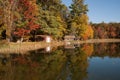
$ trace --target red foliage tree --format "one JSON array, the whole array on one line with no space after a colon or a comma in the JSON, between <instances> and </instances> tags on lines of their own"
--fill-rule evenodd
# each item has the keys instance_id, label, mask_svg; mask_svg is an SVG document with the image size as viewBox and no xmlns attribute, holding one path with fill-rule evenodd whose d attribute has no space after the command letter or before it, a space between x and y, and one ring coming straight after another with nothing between
<instances>
[{"instance_id":1,"label":"red foliage tree","mask_svg":"<svg viewBox=\"0 0 120 80\"><path fill-rule=\"evenodd\" d=\"M110 38L115 38L117 35L116 28L112 26L111 26L109 30L109 34Z\"/></svg>"},{"instance_id":2,"label":"red foliage tree","mask_svg":"<svg viewBox=\"0 0 120 80\"><path fill-rule=\"evenodd\" d=\"M23 14L23 17L22 17L24 21L26 21L27 22L25 26L21 28L16 28L15 34L21 37L23 37L25 35L29 34L31 31L36 30L40 27L39 24L36 23L37 19L38 12L38 8L36 2L36 0L19 0L18 3L18 11Z\"/></svg>"}]
</instances>

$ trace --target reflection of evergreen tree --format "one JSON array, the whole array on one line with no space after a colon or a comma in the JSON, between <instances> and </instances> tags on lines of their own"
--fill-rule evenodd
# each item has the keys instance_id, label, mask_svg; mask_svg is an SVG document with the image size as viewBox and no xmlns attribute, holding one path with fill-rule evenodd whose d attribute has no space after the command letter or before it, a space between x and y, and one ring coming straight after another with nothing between
<instances>
[{"instance_id":1,"label":"reflection of evergreen tree","mask_svg":"<svg viewBox=\"0 0 120 80\"><path fill-rule=\"evenodd\" d=\"M87 71L86 73L88 64L87 61L87 57L86 53L85 53L79 48L75 48L77 49L69 49L65 50L64 54L66 54L66 59L67 57L66 61L66 64L64 70L65 71L61 74L64 74L60 77L62 77L62 80L83 80L86 76L87 78Z\"/></svg>"}]
</instances>

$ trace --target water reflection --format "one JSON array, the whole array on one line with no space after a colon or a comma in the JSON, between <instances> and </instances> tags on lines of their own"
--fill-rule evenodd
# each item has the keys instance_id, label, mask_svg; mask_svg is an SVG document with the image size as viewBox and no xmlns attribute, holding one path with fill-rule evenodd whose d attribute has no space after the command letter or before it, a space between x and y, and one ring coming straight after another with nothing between
<instances>
[{"instance_id":1,"label":"water reflection","mask_svg":"<svg viewBox=\"0 0 120 80\"><path fill-rule=\"evenodd\" d=\"M51 46L47 46L45 49L46 52L50 52L51 50Z\"/></svg>"},{"instance_id":2,"label":"water reflection","mask_svg":"<svg viewBox=\"0 0 120 80\"><path fill-rule=\"evenodd\" d=\"M100 44L95 44L94 47L94 53L91 55L93 56L106 57L104 56L115 57L120 57L120 43L112 43L108 44L102 43Z\"/></svg>"},{"instance_id":3,"label":"water reflection","mask_svg":"<svg viewBox=\"0 0 120 80\"><path fill-rule=\"evenodd\" d=\"M63 47L55 48L48 48L49 55L45 50L46 49L41 49L33 51L30 51L29 54L23 54L25 55L19 54L9 54L11 55L0 54L0 80L107 80L106 78L104 79L105 76L101 75L104 77L102 78L97 76L99 76L102 74L108 74L108 76L110 72L109 71L111 70L106 71L106 68L110 67L112 71L113 73L115 68L115 70L119 70L118 67L120 67L119 60L120 62L120 44L118 43L112 43L108 44L106 43L103 43L99 44L87 44L79 45L79 47L73 46L77 48L68 48L67 46L67 49ZM119 73L116 71L116 75L115 73L112 77L117 77L117 79L120 79L120 78L117 74ZM117 65L111 66L110 60L112 63ZM103 71L104 69L106 72L107 73L102 73ZM111 80L115 80L116 78L111 78ZM99 67L99 71L98 69ZM107 66L108 65L110 66Z\"/></svg>"},{"instance_id":4,"label":"water reflection","mask_svg":"<svg viewBox=\"0 0 120 80\"><path fill-rule=\"evenodd\" d=\"M80 47L80 44L65 44L64 47L66 49L72 49Z\"/></svg>"}]
</instances>

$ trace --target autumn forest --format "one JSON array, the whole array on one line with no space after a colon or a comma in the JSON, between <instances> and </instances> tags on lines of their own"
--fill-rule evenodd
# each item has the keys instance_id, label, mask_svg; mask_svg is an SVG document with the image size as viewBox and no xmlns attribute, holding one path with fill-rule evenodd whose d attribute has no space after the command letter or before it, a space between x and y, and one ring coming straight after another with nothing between
<instances>
[{"instance_id":1,"label":"autumn forest","mask_svg":"<svg viewBox=\"0 0 120 80\"><path fill-rule=\"evenodd\" d=\"M84 0L71 0L73 1L69 8L64 4L63 5L62 0L0 0L0 40L12 41L16 42L18 39L22 39L25 41L35 41L38 35L50 35L55 40L63 40L63 37L66 35L74 35L79 39L85 40L93 38L97 39L112 38L120 38L120 23L113 22L109 23L102 22L100 23L94 23L90 22L89 24L89 16L87 16L88 8L87 4L84 4Z\"/></svg>"}]
</instances>

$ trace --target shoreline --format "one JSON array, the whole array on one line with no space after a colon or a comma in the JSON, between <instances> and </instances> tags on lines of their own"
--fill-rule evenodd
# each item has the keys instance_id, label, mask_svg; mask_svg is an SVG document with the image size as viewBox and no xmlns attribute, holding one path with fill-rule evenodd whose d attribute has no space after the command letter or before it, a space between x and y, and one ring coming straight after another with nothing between
<instances>
[{"instance_id":1,"label":"shoreline","mask_svg":"<svg viewBox=\"0 0 120 80\"><path fill-rule=\"evenodd\" d=\"M114 42L112 43L116 42L120 42L120 39L88 39L90 40L80 41L80 43L109 43Z\"/></svg>"},{"instance_id":2,"label":"shoreline","mask_svg":"<svg viewBox=\"0 0 120 80\"><path fill-rule=\"evenodd\" d=\"M50 43L48 43L41 41L43 42L29 42L15 43L12 42L7 45L8 46L0 47L0 54L7 54L14 53L21 54L25 54L29 53L29 51L40 49L45 48L48 46L52 47L56 47L65 45L65 42L63 41L54 41ZM78 41L69 42L72 44L72 43L77 44L92 43L115 43L116 42L117 43L118 42L119 44L120 40L120 39L88 39L90 40Z\"/></svg>"}]
</instances>

